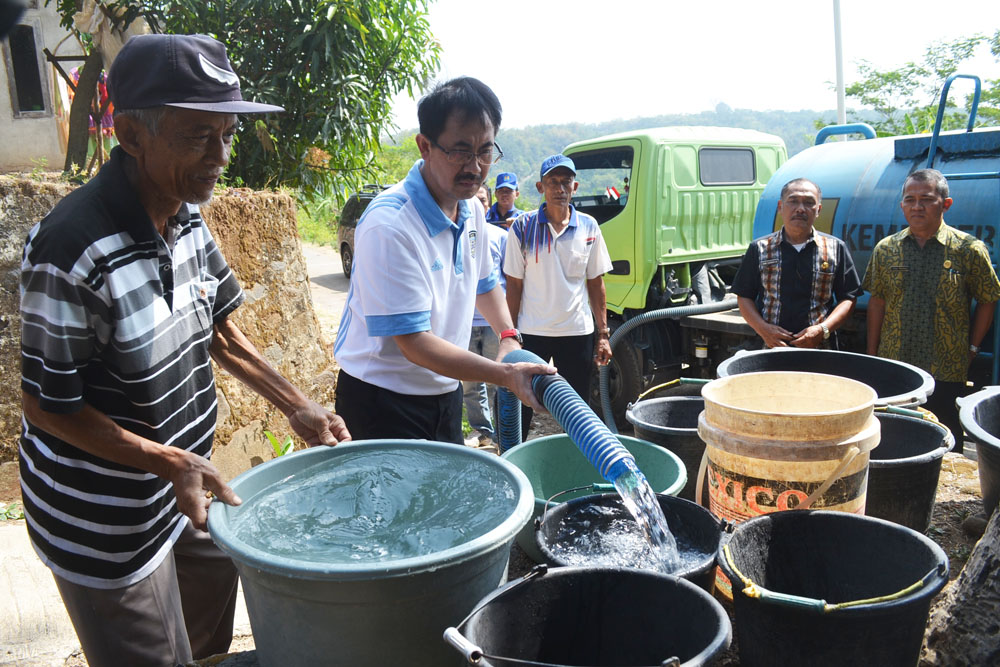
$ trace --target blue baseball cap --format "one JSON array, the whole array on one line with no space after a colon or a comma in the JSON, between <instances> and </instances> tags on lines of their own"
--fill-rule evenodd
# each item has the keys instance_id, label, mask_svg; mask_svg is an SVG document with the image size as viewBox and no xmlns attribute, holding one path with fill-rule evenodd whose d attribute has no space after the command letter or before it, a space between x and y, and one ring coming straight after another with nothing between
<instances>
[{"instance_id":1,"label":"blue baseball cap","mask_svg":"<svg viewBox=\"0 0 1000 667\"><path fill-rule=\"evenodd\" d=\"M559 167L567 167L574 175L577 173L574 162L569 158L561 154L557 154L549 157L544 160L541 166L540 177L544 177L546 174Z\"/></svg>"},{"instance_id":2,"label":"blue baseball cap","mask_svg":"<svg viewBox=\"0 0 1000 667\"><path fill-rule=\"evenodd\" d=\"M518 190L518 183L516 174L509 172L500 173L496 178L495 190L502 188L508 188L514 190Z\"/></svg>"}]
</instances>

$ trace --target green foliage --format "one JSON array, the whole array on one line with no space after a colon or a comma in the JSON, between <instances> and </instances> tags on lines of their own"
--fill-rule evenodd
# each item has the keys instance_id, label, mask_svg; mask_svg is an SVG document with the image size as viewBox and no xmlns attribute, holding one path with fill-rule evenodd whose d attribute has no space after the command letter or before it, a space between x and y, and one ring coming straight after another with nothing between
<instances>
[{"instance_id":1,"label":"green foliage","mask_svg":"<svg viewBox=\"0 0 1000 667\"><path fill-rule=\"evenodd\" d=\"M403 89L410 93L434 76L439 67L440 45L433 39L427 16L428 0L129 0L117 0L110 8L121 13L123 26L141 16L162 33L206 33L225 43L246 99L281 105L287 112L245 118L237 136L228 172L253 189L286 186L296 189L305 200L351 190L379 175L374 160L380 137L391 128L391 99ZM76 10L74 0L49 0L57 2L64 21Z\"/></svg>"},{"instance_id":2,"label":"green foliage","mask_svg":"<svg viewBox=\"0 0 1000 667\"><path fill-rule=\"evenodd\" d=\"M880 70L867 61L859 63L860 80L846 87L845 94L875 111L876 118L869 121L881 136L932 132L941 89L946 78L957 71L962 64L988 47L994 57L1000 61L1000 29L991 36L981 34L927 47L921 60L908 62L901 67L890 70ZM956 94L958 90L968 90L960 79L952 87L943 120L943 129L957 129L967 125L973 94L967 94L963 99ZM977 119L978 126L1000 123L1000 79L984 81ZM850 121L858 120L857 112L849 113ZM954 99L962 99L961 107Z\"/></svg>"},{"instance_id":3,"label":"green foliage","mask_svg":"<svg viewBox=\"0 0 1000 667\"><path fill-rule=\"evenodd\" d=\"M319 206L308 204L297 207L297 225L300 238L304 241L315 244L336 247L337 237L337 225L340 212L340 208L332 204Z\"/></svg>"},{"instance_id":4,"label":"green foliage","mask_svg":"<svg viewBox=\"0 0 1000 667\"><path fill-rule=\"evenodd\" d=\"M0 503L0 520L19 520L24 518L23 508L18 503L14 502L9 504L4 503Z\"/></svg>"},{"instance_id":5,"label":"green foliage","mask_svg":"<svg viewBox=\"0 0 1000 667\"><path fill-rule=\"evenodd\" d=\"M376 158L379 181L384 184L392 184L403 180L415 162L421 157L415 139L415 134L410 134L389 144L384 144Z\"/></svg>"},{"instance_id":6,"label":"green foliage","mask_svg":"<svg viewBox=\"0 0 1000 667\"><path fill-rule=\"evenodd\" d=\"M43 156L39 158L31 160L32 164L34 165L29 174L29 178L38 181L44 180L44 174L48 169L47 158Z\"/></svg>"},{"instance_id":7,"label":"green foliage","mask_svg":"<svg viewBox=\"0 0 1000 667\"><path fill-rule=\"evenodd\" d=\"M276 457L284 456L294 450L294 445L292 437L288 436L284 442L279 444L278 438L271 432L265 430L264 433L271 445L275 456Z\"/></svg>"}]
</instances>

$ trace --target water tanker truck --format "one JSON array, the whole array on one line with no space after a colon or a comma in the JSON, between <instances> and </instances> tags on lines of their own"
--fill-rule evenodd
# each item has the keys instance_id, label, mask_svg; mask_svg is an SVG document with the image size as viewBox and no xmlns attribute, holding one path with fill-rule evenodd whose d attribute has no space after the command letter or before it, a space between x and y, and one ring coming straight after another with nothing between
<instances>
[{"instance_id":1,"label":"water tanker truck","mask_svg":"<svg viewBox=\"0 0 1000 667\"><path fill-rule=\"evenodd\" d=\"M858 124L828 127L817 135L816 144L787 160L764 188L755 216L752 236L756 238L778 230L782 224L776 208L783 184L799 176L811 179L822 187L823 207L814 227L844 240L853 256L859 275L863 277L874 246L882 239L907 227L900 205L902 185L909 174L923 168L937 168L948 178L953 204L945 215L946 223L985 241L995 267L1000 254L1000 128L974 128L980 90L978 77L954 75L945 82L933 134L877 138L869 126ZM742 346L740 338L752 338L754 334L736 312L686 318L681 322L693 339L709 346L707 368L711 369ZM976 85L966 130L940 132L941 122L950 85L955 78L971 78ZM860 299L850 322L843 329L840 336L841 350L865 352L867 294ZM972 375L977 382L997 382L997 335L1000 330L995 321ZM859 132L867 138L859 141L825 141L833 135Z\"/></svg>"},{"instance_id":2,"label":"water tanker truck","mask_svg":"<svg viewBox=\"0 0 1000 667\"><path fill-rule=\"evenodd\" d=\"M574 160L580 185L572 204L579 210L597 218L613 262L613 270L605 276L610 327L613 331L629 319L666 307L722 300L752 235L752 220L764 187L787 157L782 138L751 130L711 127L667 127L617 134L571 144L563 152ZM679 376L687 357L682 332L676 319L662 319L637 328L615 347L610 376L610 394L616 419L620 424L627 404L652 382Z\"/></svg>"},{"instance_id":3,"label":"water tanker truck","mask_svg":"<svg viewBox=\"0 0 1000 667\"><path fill-rule=\"evenodd\" d=\"M783 183L803 176L821 185L824 205L815 228L845 240L862 277L877 241L907 226L899 205L903 181L910 172L931 166L947 176L954 203L944 217L949 224L986 242L995 266L1000 253L1000 128L974 128L979 96L979 78L953 74L943 86L937 121L932 134L878 138L870 127L858 124L826 128L817 135L816 144L787 160L781 139L758 132L725 128L663 128L575 143L565 148L580 170L581 188L573 203L599 220L615 267L606 277L611 328L655 308L723 300L748 243L781 227L777 204ZM716 365L741 349L757 346L757 337L735 309L716 313L661 320L636 328L615 347L609 389L617 423L627 404L649 385L679 376L713 377ZM976 88L966 130L941 133L940 129L949 87L955 78L974 79ZM972 378L996 383L998 376L998 327L995 321ZM865 352L865 295L841 336L841 349ZM868 139L826 142L831 135L861 132ZM608 185L628 177L626 190Z\"/></svg>"}]
</instances>

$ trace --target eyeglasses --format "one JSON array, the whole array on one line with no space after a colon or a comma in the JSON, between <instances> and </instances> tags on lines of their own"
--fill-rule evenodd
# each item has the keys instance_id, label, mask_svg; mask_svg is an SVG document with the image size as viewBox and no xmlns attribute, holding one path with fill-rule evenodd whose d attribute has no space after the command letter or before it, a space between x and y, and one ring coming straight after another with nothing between
<instances>
[{"instance_id":1,"label":"eyeglasses","mask_svg":"<svg viewBox=\"0 0 1000 667\"><path fill-rule=\"evenodd\" d=\"M499 145L494 142L492 148L485 149L476 153L466 150L447 150L442 147L435 141L431 139L431 144L445 154L448 161L453 164L462 165L467 164L474 159L482 166L488 166L497 163L504 155Z\"/></svg>"}]
</instances>

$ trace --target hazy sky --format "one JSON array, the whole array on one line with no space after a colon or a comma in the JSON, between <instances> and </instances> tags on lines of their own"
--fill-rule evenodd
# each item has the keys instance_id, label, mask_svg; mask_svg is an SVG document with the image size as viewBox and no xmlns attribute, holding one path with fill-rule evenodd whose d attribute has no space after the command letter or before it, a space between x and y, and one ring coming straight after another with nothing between
<instances>
[{"instance_id":1,"label":"hazy sky","mask_svg":"<svg viewBox=\"0 0 1000 667\"><path fill-rule=\"evenodd\" d=\"M431 28L443 46L441 80L466 74L482 79L496 92L504 108L504 128L575 121L586 122L708 110L723 102L734 108L765 110L836 109L836 96L831 85L836 79L832 0L693 0L689 2L632 0L436 0L430 10ZM857 80L856 62L865 59L885 69L919 59L929 44L1000 29L1000 3L996 0L841 0L845 81ZM401 128L416 127L416 102L403 96L395 101L396 121ZM985 78L1000 78L1000 66L987 55L965 70ZM971 91L972 84L959 81L951 87L956 94Z\"/></svg>"}]
</instances>

